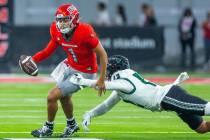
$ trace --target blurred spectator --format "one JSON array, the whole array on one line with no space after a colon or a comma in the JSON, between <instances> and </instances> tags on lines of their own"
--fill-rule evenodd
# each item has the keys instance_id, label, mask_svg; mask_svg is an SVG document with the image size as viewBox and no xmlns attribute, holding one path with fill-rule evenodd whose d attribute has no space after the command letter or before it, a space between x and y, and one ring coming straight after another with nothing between
<instances>
[{"instance_id":1,"label":"blurred spectator","mask_svg":"<svg viewBox=\"0 0 210 140\"><path fill-rule=\"evenodd\" d=\"M191 69L192 71L195 67L195 54L194 47L195 33L196 23L197 25L196 20L193 14L191 9L190 8L186 8L184 11L182 16L179 22L178 27L180 40L181 46L182 47L181 50L181 66L184 70L186 66L186 51L187 45L190 49L191 53L190 61L191 65Z\"/></svg>"},{"instance_id":2,"label":"blurred spectator","mask_svg":"<svg viewBox=\"0 0 210 140\"><path fill-rule=\"evenodd\" d=\"M145 3L143 3L140 8L141 12L142 10L143 15L140 15L139 24L141 26L155 26L157 25L157 21L156 19L154 10L152 6Z\"/></svg>"},{"instance_id":3,"label":"blurred spectator","mask_svg":"<svg viewBox=\"0 0 210 140\"><path fill-rule=\"evenodd\" d=\"M103 26L109 26L111 23L107 7L107 3L104 1L99 1L97 6L97 10L98 16L96 19L96 25Z\"/></svg>"},{"instance_id":4,"label":"blurred spectator","mask_svg":"<svg viewBox=\"0 0 210 140\"><path fill-rule=\"evenodd\" d=\"M207 14L207 19L203 22L202 27L203 29L204 39L205 55L205 59L204 70L209 70L210 68L210 10Z\"/></svg>"},{"instance_id":5,"label":"blurred spectator","mask_svg":"<svg viewBox=\"0 0 210 140\"><path fill-rule=\"evenodd\" d=\"M127 23L127 19L125 11L125 7L124 9L123 5L120 4L118 5L117 6L115 20L114 21L115 25L120 26L126 25Z\"/></svg>"}]
</instances>

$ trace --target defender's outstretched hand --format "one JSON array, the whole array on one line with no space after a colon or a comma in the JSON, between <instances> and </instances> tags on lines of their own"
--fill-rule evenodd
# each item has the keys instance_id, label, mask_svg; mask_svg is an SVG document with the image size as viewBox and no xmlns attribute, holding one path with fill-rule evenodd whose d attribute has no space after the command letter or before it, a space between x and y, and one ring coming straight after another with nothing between
<instances>
[{"instance_id":1,"label":"defender's outstretched hand","mask_svg":"<svg viewBox=\"0 0 210 140\"><path fill-rule=\"evenodd\" d=\"M105 95L106 89L105 90L105 85L104 81L100 80L96 81L97 80L86 79L82 77L84 76L80 75L82 74L76 73L74 74L73 74L69 80L71 83L81 86L86 86L94 88L97 90L98 90L99 94L97 95L101 96L103 92Z\"/></svg>"},{"instance_id":2,"label":"defender's outstretched hand","mask_svg":"<svg viewBox=\"0 0 210 140\"><path fill-rule=\"evenodd\" d=\"M89 126L91 121L91 117L89 113L86 113L83 115L83 119L82 126L85 131L89 131L88 125Z\"/></svg>"},{"instance_id":3,"label":"defender's outstretched hand","mask_svg":"<svg viewBox=\"0 0 210 140\"><path fill-rule=\"evenodd\" d=\"M84 79L82 75L78 73L76 73L72 75L70 79L70 82L77 85L82 85L82 79Z\"/></svg>"}]
</instances>

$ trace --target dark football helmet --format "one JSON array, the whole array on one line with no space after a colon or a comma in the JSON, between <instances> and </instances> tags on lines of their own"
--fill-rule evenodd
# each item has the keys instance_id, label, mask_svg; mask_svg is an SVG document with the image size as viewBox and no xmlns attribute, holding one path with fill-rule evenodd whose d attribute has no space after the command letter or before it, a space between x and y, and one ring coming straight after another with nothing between
<instances>
[{"instance_id":1,"label":"dark football helmet","mask_svg":"<svg viewBox=\"0 0 210 140\"><path fill-rule=\"evenodd\" d=\"M107 74L106 76L108 80L110 80L112 75L117 71L127 69L131 68L130 67L129 60L125 57L121 55L114 55L108 58L107 70Z\"/></svg>"}]
</instances>

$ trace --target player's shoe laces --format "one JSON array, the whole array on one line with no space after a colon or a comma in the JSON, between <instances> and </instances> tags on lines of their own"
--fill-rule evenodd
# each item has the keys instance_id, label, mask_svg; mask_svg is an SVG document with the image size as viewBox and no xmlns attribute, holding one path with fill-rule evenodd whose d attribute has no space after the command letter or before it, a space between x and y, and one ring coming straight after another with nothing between
<instances>
[{"instance_id":1,"label":"player's shoe laces","mask_svg":"<svg viewBox=\"0 0 210 140\"><path fill-rule=\"evenodd\" d=\"M76 122L74 125L70 126L69 125L64 129L64 133L63 134L62 133L60 137L66 138L67 137L71 136L71 135L81 129L79 127Z\"/></svg>"},{"instance_id":2,"label":"player's shoe laces","mask_svg":"<svg viewBox=\"0 0 210 140\"><path fill-rule=\"evenodd\" d=\"M52 135L53 131L53 126L49 126L45 124L47 123L45 123L42 128L32 131L31 134L32 135L35 137L47 137Z\"/></svg>"}]
</instances>

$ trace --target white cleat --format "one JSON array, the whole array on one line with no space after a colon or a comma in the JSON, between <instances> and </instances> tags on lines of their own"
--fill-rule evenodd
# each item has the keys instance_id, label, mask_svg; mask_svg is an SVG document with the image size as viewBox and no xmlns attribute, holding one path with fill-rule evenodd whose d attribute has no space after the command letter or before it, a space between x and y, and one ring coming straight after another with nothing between
<instances>
[{"instance_id":1,"label":"white cleat","mask_svg":"<svg viewBox=\"0 0 210 140\"><path fill-rule=\"evenodd\" d=\"M183 82L188 79L189 79L189 76L187 72L184 72L180 73L180 74L177 79L173 82L173 85L177 85Z\"/></svg>"}]
</instances>

